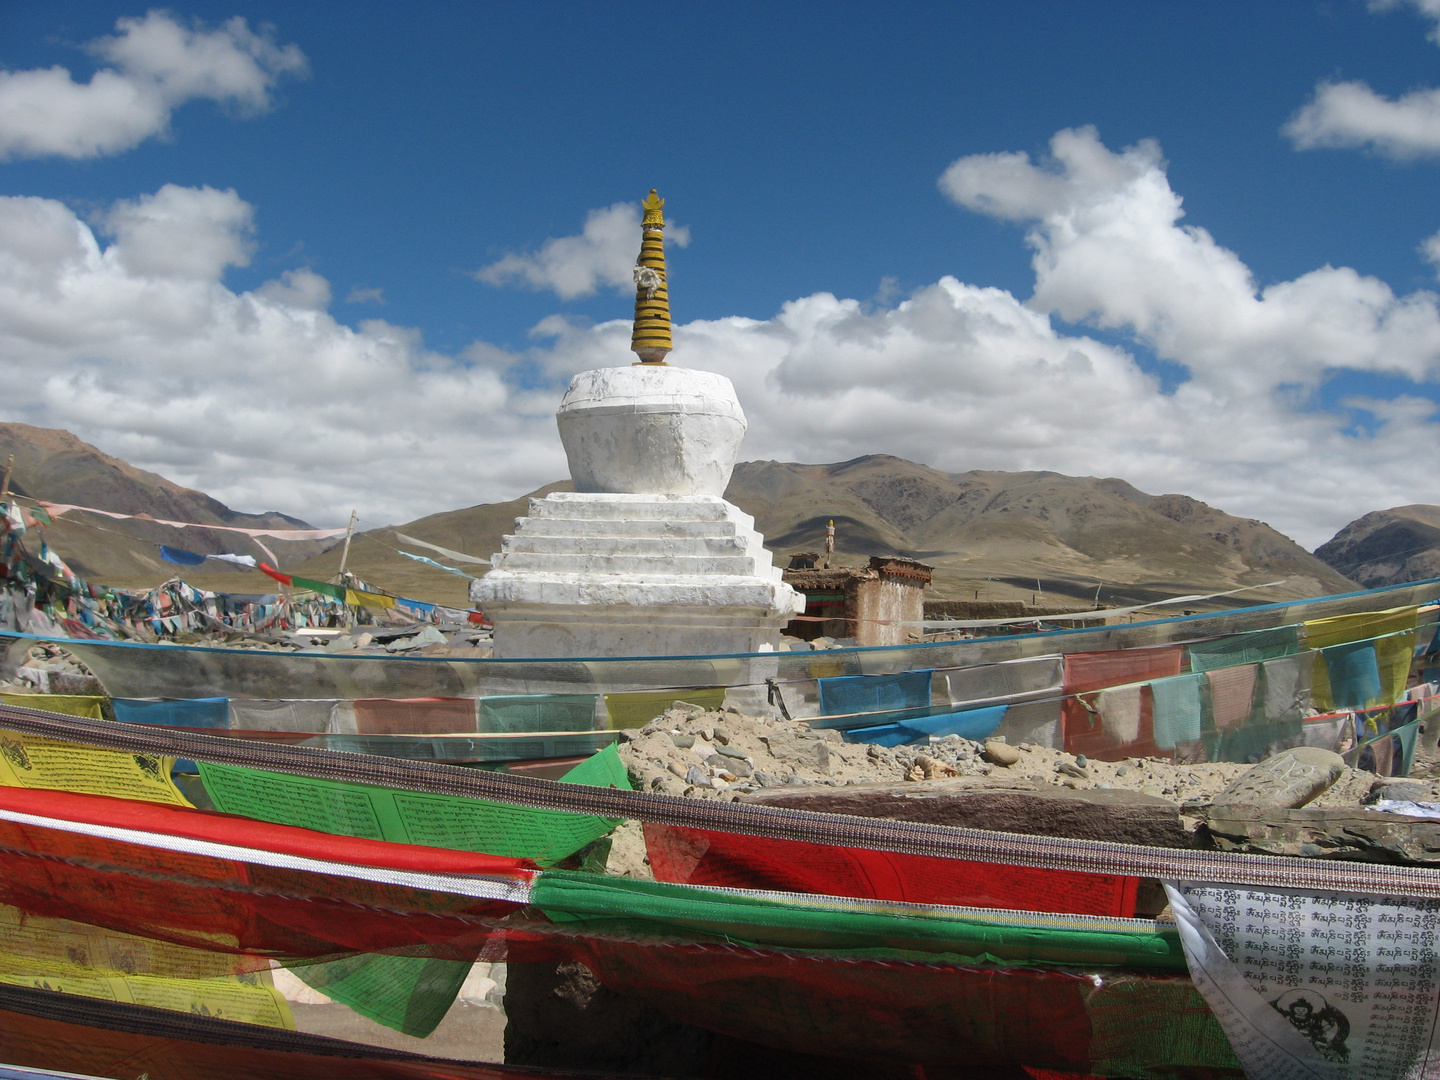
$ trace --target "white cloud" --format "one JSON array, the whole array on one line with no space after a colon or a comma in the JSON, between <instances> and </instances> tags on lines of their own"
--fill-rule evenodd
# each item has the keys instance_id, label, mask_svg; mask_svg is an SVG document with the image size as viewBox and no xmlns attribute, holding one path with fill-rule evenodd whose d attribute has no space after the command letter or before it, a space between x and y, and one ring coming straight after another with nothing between
<instances>
[{"instance_id":1,"label":"white cloud","mask_svg":"<svg viewBox=\"0 0 1440 1080\"><path fill-rule=\"evenodd\" d=\"M277 45L270 31L252 32L244 19L236 16L212 31L197 22L187 28L166 12L153 10L141 18L120 18L116 25L118 34L91 42L87 49L111 66L99 68L87 83L76 82L68 70L60 66L22 71L0 71L0 159L57 156L82 159L124 152L151 137L167 135L172 111L188 100L204 97L248 115L271 108L273 88L282 75L301 75L307 70L306 58L296 45Z\"/></svg>"},{"instance_id":2,"label":"white cloud","mask_svg":"<svg viewBox=\"0 0 1440 1080\"><path fill-rule=\"evenodd\" d=\"M1318 85L1314 97L1282 129L1298 149L1333 148L1371 148L1380 153L1401 160L1440 154L1440 90L1430 89L1415 90L1394 100L1378 94L1363 82L1325 82Z\"/></svg>"},{"instance_id":3,"label":"white cloud","mask_svg":"<svg viewBox=\"0 0 1440 1080\"><path fill-rule=\"evenodd\" d=\"M823 293L791 300L771 319L728 318L677 325L673 361L730 376L751 422L743 456L819 462L884 451L947 469L1028 469L1123 477L1150 492L1184 491L1234 513L1261 518L1312 547L1367 510L1440 499L1440 477L1416 464L1440 457L1440 422L1419 386L1440 375L1440 312L1431 293L1397 296L1382 281L1330 266L1260 290L1242 260L1201 229L1185 226L1157 146L1147 143L1115 153L1087 129L1057 134L1049 162L984 154L957 160L940 183L958 202L1026 224L1037 284L1030 300L945 277L888 309ZM136 199L102 217L118 238L108 247L63 204L41 198L0 198L0 417L69 429L109 451L249 510L276 508L325 524L342 523L354 505L368 522L401 521L436 511L507 498L566 474L552 415L569 375L586 368L630 363L628 318L590 326L556 315L541 321L520 354L478 340L453 358L426 349L417 331L377 320L350 329L324 309L329 284L311 270L294 270L250 293L227 289L222 273L247 250L250 209L232 193L176 190ZM161 206L173 207L165 228L191 228L208 255L182 271L134 255ZM1339 371L1380 372L1417 382L1414 393L1352 397L1333 410L1317 406L1319 388ZM1055 316L1127 332L1189 376L1170 394L1126 350L1057 322Z\"/></svg>"},{"instance_id":4,"label":"white cloud","mask_svg":"<svg viewBox=\"0 0 1440 1080\"><path fill-rule=\"evenodd\" d=\"M1405 6L1409 6L1434 23L1427 36L1433 43L1440 44L1440 0L1371 0L1369 6L1372 11L1386 11Z\"/></svg>"},{"instance_id":5,"label":"white cloud","mask_svg":"<svg viewBox=\"0 0 1440 1080\"><path fill-rule=\"evenodd\" d=\"M1363 81L1323 81L1318 84L1314 95L1281 129L1298 149L1335 148L1370 149L1400 161L1440 154L1440 89L1416 89L1393 100L1376 92ZM1412 7L1432 24L1427 37L1440 45L1440 0L1370 0L1371 11L1391 10L1403 6Z\"/></svg>"},{"instance_id":6,"label":"white cloud","mask_svg":"<svg viewBox=\"0 0 1440 1080\"><path fill-rule=\"evenodd\" d=\"M330 283L323 277L306 268L283 272L280 279L267 282L255 290L255 294L279 306L304 310L325 311L331 303L332 293Z\"/></svg>"},{"instance_id":7,"label":"white cloud","mask_svg":"<svg viewBox=\"0 0 1440 1080\"><path fill-rule=\"evenodd\" d=\"M67 207L48 198L0 197L0 384L7 388L0 409L4 418L69 429L123 458L209 492L240 509L280 509L307 519L341 523L353 505L371 522L407 520L426 510L474 503L524 490L534 476L564 475L564 455L553 438L554 399L516 395L502 379L511 358L497 350L485 366L428 351L415 330L372 320L352 330L324 311L331 287L308 268L293 270L251 292L233 292L221 280L226 266L244 262L253 210L233 193L168 186L157 193L118 205L100 218L118 239L108 245Z\"/></svg>"},{"instance_id":8,"label":"white cloud","mask_svg":"<svg viewBox=\"0 0 1440 1080\"><path fill-rule=\"evenodd\" d=\"M1440 232L1424 239L1417 249L1424 259L1436 267L1438 276L1440 276Z\"/></svg>"},{"instance_id":9,"label":"white cloud","mask_svg":"<svg viewBox=\"0 0 1440 1080\"><path fill-rule=\"evenodd\" d=\"M218 278L228 266L247 266L252 248L253 209L232 190L221 191L207 187L196 189L167 184L152 196L118 203L97 218L99 225L117 240L109 254L120 261L132 276L180 277L204 280Z\"/></svg>"},{"instance_id":10,"label":"white cloud","mask_svg":"<svg viewBox=\"0 0 1440 1080\"><path fill-rule=\"evenodd\" d=\"M547 240L538 251L528 254L509 254L475 272L475 278L493 285L522 284L536 290L553 290L563 301L592 295L601 287L612 288L622 292L634 290L632 272L639 252L641 215L638 203L623 202L589 212L581 234ZM667 245L688 246L691 235L687 227L667 225L665 236Z\"/></svg>"},{"instance_id":11,"label":"white cloud","mask_svg":"<svg viewBox=\"0 0 1440 1080\"><path fill-rule=\"evenodd\" d=\"M386 302L382 287L366 287L356 286L350 290L346 297L346 303L353 304L375 303L383 306Z\"/></svg>"}]
</instances>

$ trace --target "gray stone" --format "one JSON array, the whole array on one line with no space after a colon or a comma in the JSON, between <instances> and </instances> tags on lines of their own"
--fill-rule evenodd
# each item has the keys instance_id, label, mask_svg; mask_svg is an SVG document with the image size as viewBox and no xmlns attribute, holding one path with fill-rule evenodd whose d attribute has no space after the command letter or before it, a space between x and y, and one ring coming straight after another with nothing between
<instances>
[{"instance_id":1,"label":"gray stone","mask_svg":"<svg viewBox=\"0 0 1440 1080\"><path fill-rule=\"evenodd\" d=\"M672 741L677 748L687 749L694 746L695 739L694 735L671 735Z\"/></svg>"},{"instance_id":2,"label":"gray stone","mask_svg":"<svg viewBox=\"0 0 1440 1080\"><path fill-rule=\"evenodd\" d=\"M1235 807L1294 809L1302 807L1329 788L1344 774L1346 766L1340 755L1318 747L1296 747L1277 754L1254 766L1219 793L1211 803L1215 811Z\"/></svg>"},{"instance_id":3,"label":"gray stone","mask_svg":"<svg viewBox=\"0 0 1440 1080\"><path fill-rule=\"evenodd\" d=\"M1369 803L1384 799L1418 802L1433 801L1432 797L1434 790L1430 782L1426 781L1397 778L1379 778L1372 787L1365 801Z\"/></svg>"},{"instance_id":4,"label":"gray stone","mask_svg":"<svg viewBox=\"0 0 1440 1080\"><path fill-rule=\"evenodd\" d=\"M684 779L691 785L708 787L713 786L710 776L698 766L690 766L685 775Z\"/></svg>"},{"instance_id":5,"label":"gray stone","mask_svg":"<svg viewBox=\"0 0 1440 1080\"><path fill-rule=\"evenodd\" d=\"M1085 770L1070 762L1062 760L1056 762L1056 770L1066 776L1079 779L1087 778L1089 774Z\"/></svg>"},{"instance_id":6,"label":"gray stone","mask_svg":"<svg viewBox=\"0 0 1440 1080\"><path fill-rule=\"evenodd\" d=\"M99 679L93 675L85 673L68 671L52 671L50 675L50 688L52 693L63 695L105 696L106 692Z\"/></svg>"},{"instance_id":7,"label":"gray stone","mask_svg":"<svg viewBox=\"0 0 1440 1080\"><path fill-rule=\"evenodd\" d=\"M985 756L991 761L1002 766L1009 766L1018 763L1021 759L1021 753L1017 748L1009 746L1006 742L998 740L988 740L984 745Z\"/></svg>"},{"instance_id":8,"label":"gray stone","mask_svg":"<svg viewBox=\"0 0 1440 1080\"><path fill-rule=\"evenodd\" d=\"M831 733L818 731L783 729L774 733L762 736L772 755L780 761L792 766L825 770L829 767L830 753L826 736Z\"/></svg>"},{"instance_id":9,"label":"gray stone","mask_svg":"<svg viewBox=\"0 0 1440 1080\"><path fill-rule=\"evenodd\" d=\"M1264 854L1440 866L1440 822L1357 808L1301 809L1258 808L1235 805L1212 809L1205 828L1217 849Z\"/></svg>"},{"instance_id":10,"label":"gray stone","mask_svg":"<svg viewBox=\"0 0 1440 1080\"><path fill-rule=\"evenodd\" d=\"M730 759L726 764L726 768L740 778L748 778L752 776L752 768L750 764L742 759Z\"/></svg>"},{"instance_id":11,"label":"gray stone","mask_svg":"<svg viewBox=\"0 0 1440 1080\"><path fill-rule=\"evenodd\" d=\"M746 797L743 801L812 811L987 829L1023 834L1112 841L1170 848L1193 848L1193 838L1180 822L1178 806L1174 802L1120 789L1069 790L1027 780L964 777L917 784L860 784L839 788L817 787L805 790L765 790Z\"/></svg>"}]
</instances>

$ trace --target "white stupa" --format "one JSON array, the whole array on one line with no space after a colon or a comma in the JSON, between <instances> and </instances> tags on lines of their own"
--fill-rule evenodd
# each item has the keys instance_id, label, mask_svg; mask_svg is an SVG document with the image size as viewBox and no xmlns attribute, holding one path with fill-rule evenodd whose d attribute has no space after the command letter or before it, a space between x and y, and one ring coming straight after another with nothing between
<instances>
[{"instance_id":1,"label":"white stupa","mask_svg":"<svg viewBox=\"0 0 1440 1080\"><path fill-rule=\"evenodd\" d=\"M533 500L492 561L492 570L471 585L471 597L493 622L496 657L595 657L757 653L775 649L783 625L804 610L804 597L784 583L751 518L723 498L747 425L730 381L719 374L675 367L664 362L672 344L663 245L663 203L653 190L645 203L641 256L636 268L636 315L632 348L641 359L634 365L585 371L574 377L556 415L575 490Z\"/></svg>"}]
</instances>

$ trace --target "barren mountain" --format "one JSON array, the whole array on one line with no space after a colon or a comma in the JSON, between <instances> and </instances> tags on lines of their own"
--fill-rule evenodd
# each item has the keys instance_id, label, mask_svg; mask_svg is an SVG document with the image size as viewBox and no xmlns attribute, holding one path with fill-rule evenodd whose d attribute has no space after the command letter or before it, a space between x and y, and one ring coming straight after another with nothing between
<instances>
[{"instance_id":1,"label":"barren mountain","mask_svg":"<svg viewBox=\"0 0 1440 1080\"><path fill-rule=\"evenodd\" d=\"M1007 600L1092 601L1121 604L1187 594L1217 592L1286 579L1284 585L1240 595L1226 604L1295 598L1355 588L1353 583L1265 524L1237 518L1182 495L1151 496L1120 480L1066 477L1056 473L942 472L893 457L870 456L828 466L748 461L737 466L726 497L752 515L783 566L793 552L822 550L826 520L836 520L839 563L863 563L871 554L905 554L936 565L935 597ZM360 535L352 546L349 567L377 584L423 598L460 605L465 595L465 580L401 557L397 548L451 562L443 556L398 539L397 532L482 558L499 549L500 539L526 507L526 498L428 516L410 524ZM329 577L339 565L337 550L294 569L315 579ZM473 576L484 573L484 564L452 563ZM569 486L551 485L535 495Z\"/></svg>"},{"instance_id":2,"label":"barren mountain","mask_svg":"<svg viewBox=\"0 0 1440 1080\"><path fill-rule=\"evenodd\" d=\"M39 428L19 423L0 423L0 474L10 454L15 456L10 491L23 496L129 514L146 514L153 518L250 528L310 529L307 523L276 512L253 514L238 513L206 494L179 485L106 454L63 430ZM145 521L111 519L71 511L46 530L46 540L77 573L96 582L117 585L153 585L185 569L190 581L218 579L232 591L253 591L239 584L236 574L252 579L259 590L268 579L255 572L233 571L215 560L194 569L161 561L158 546L165 544L195 552L249 554L265 560L263 552L241 534L197 529L179 530ZM283 562L291 563L311 557L333 542L267 542Z\"/></svg>"},{"instance_id":3,"label":"barren mountain","mask_svg":"<svg viewBox=\"0 0 1440 1080\"><path fill-rule=\"evenodd\" d=\"M821 548L827 518L837 521L837 549L849 562L880 553L907 554L936 565L936 592L954 598L1027 599L1036 593L1091 600L1099 590L1103 602L1147 601L1165 596L1222 591L1287 579L1286 585L1242 596L1236 601L1281 599L1351 589L1352 582L1264 523L1235 517L1183 495L1151 496L1118 479L1076 478L1048 472L974 472L948 474L893 457L874 455L828 466L755 461L738 465L726 496L755 516L772 549L784 553Z\"/></svg>"},{"instance_id":4,"label":"barren mountain","mask_svg":"<svg viewBox=\"0 0 1440 1080\"><path fill-rule=\"evenodd\" d=\"M1122 604L1185 594L1218 592L1286 579L1282 586L1246 593L1223 603L1274 600L1346 590L1354 583L1262 522L1236 518L1183 495L1151 496L1121 480L1069 477L1054 473L945 472L878 454L828 466L754 461L738 465L726 496L752 515L782 565L793 552L821 550L827 519L836 520L839 563L862 563L872 554L905 554L936 566L935 598L1025 600ZM64 432L0 423L0 456L16 454L12 488L23 495L158 518L249 527L305 528L305 523L277 513L252 515L235 512L214 499L110 457ZM356 535L347 566L365 580L393 592L456 606L467 605L467 579L402 556L405 550L480 576L516 517L525 513L527 497L440 513L399 526ZM176 573L202 587L238 592L272 592L270 578L214 562L192 569L160 561L161 542L196 552L263 554L241 535L71 513L45 532L52 546L82 575L110 585L153 585ZM300 544L267 541L291 573L326 581L336 573L341 556L337 542ZM1384 512L1430 511L1405 527L1440 536L1440 508L1413 507ZM400 534L484 560L464 563L402 538ZM569 488L564 481L531 494Z\"/></svg>"},{"instance_id":5,"label":"barren mountain","mask_svg":"<svg viewBox=\"0 0 1440 1080\"><path fill-rule=\"evenodd\" d=\"M1368 513L1345 526L1329 541L1316 550L1315 555L1338 571L1369 587L1440 577L1440 506L1417 504Z\"/></svg>"},{"instance_id":6,"label":"barren mountain","mask_svg":"<svg viewBox=\"0 0 1440 1080\"><path fill-rule=\"evenodd\" d=\"M512 531L516 518L527 513L528 500L558 490L573 490L569 481L551 484L510 502L480 505L432 515L399 526L373 530L354 536L346 567L367 582L399 594L455 607L469 608L467 580L404 557L399 551L425 556L477 578L489 569L489 555L499 550L502 536ZM338 572L341 550L337 547L294 568L291 572L317 580L329 580ZM481 559L483 563L462 562L399 538L401 534Z\"/></svg>"}]
</instances>

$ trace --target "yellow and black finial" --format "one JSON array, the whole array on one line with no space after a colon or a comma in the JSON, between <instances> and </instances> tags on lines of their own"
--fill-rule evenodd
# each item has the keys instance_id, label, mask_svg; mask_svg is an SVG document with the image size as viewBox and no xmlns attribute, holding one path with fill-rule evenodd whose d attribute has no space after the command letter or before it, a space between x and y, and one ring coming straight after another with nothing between
<instances>
[{"instance_id":1,"label":"yellow and black finial","mask_svg":"<svg viewBox=\"0 0 1440 1080\"><path fill-rule=\"evenodd\" d=\"M635 311L631 347L644 365L663 365L667 354L672 350L671 326L663 238L663 201L654 188L642 205L644 210L641 251L634 270L636 288Z\"/></svg>"}]
</instances>

